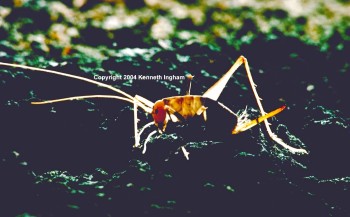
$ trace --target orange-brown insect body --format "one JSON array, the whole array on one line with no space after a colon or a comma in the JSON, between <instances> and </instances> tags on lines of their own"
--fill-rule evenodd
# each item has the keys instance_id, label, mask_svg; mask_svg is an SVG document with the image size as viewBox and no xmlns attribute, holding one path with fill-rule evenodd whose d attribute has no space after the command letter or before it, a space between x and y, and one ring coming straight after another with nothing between
<instances>
[{"instance_id":1,"label":"orange-brown insect body","mask_svg":"<svg viewBox=\"0 0 350 217\"><path fill-rule=\"evenodd\" d=\"M198 95L187 95L183 96L178 96L168 97L158 101L154 104L152 114L155 124L159 130L164 132L170 119L173 122L190 122L190 120L197 116L203 116L202 121L201 122L205 121L207 127L213 127L225 129L224 131L229 130L228 133L236 126L237 122L237 117L229 109L219 102L216 101L209 98ZM209 117L208 122L207 120L207 116Z\"/></svg>"},{"instance_id":2,"label":"orange-brown insect body","mask_svg":"<svg viewBox=\"0 0 350 217\"><path fill-rule=\"evenodd\" d=\"M203 107L205 102L202 96L196 95L187 95L183 96L179 96L169 97L163 99L164 104L167 105L182 116L183 118L187 120L187 119L195 116L199 110ZM202 113L200 112L201 113L197 115L199 115Z\"/></svg>"},{"instance_id":3,"label":"orange-brown insect body","mask_svg":"<svg viewBox=\"0 0 350 217\"><path fill-rule=\"evenodd\" d=\"M183 120L187 120L187 119L195 116L199 110L203 105L203 103L200 96L187 95L185 96L178 96L168 97L158 101L154 104L152 114L155 124L161 131L164 131L170 118L173 122L177 122Z\"/></svg>"}]
</instances>

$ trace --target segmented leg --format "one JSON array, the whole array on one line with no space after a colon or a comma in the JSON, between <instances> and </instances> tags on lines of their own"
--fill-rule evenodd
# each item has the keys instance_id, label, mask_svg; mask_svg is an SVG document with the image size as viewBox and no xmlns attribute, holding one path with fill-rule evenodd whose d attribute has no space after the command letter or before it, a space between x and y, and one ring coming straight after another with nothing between
<instances>
[{"instance_id":1,"label":"segmented leg","mask_svg":"<svg viewBox=\"0 0 350 217\"><path fill-rule=\"evenodd\" d=\"M207 97L216 101L218 99L226 85L229 80L234 73L237 69L243 62L243 59L246 59L242 56L240 56L229 70L212 86L203 94L203 97Z\"/></svg>"},{"instance_id":2,"label":"segmented leg","mask_svg":"<svg viewBox=\"0 0 350 217\"><path fill-rule=\"evenodd\" d=\"M206 91L203 95L205 97L212 98L210 99L216 100L218 99L227 83L238 67L244 64L245 69L254 95L260 111L262 115L265 115L266 113L263 108L261 101L262 100L259 96L257 92L256 87L257 86L254 82L251 74L249 65L247 60L244 56L240 56L226 74L224 74L222 78L218 80L215 84ZM265 126L270 137L273 140L288 150L292 153L307 154L306 150L300 148L300 149L295 148L288 145L281 139L275 134L271 131L270 124L266 118L264 121Z\"/></svg>"},{"instance_id":3,"label":"segmented leg","mask_svg":"<svg viewBox=\"0 0 350 217\"><path fill-rule=\"evenodd\" d=\"M137 100L138 99L134 98L134 109L133 107L134 111L134 134L135 142L134 147L138 147L142 146L140 144L140 138L138 132L138 127L137 122L138 124L137 109Z\"/></svg>"},{"instance_id":4,"label":"segmented leg","mask_svg":"<svg viewBox=\"0 0 350 217\"><path fill-rule=\"evenodd\" d=\"M134 97L128 94L123 91L106 84L86 78L79 76L64 73L52 70L44 69L33 67L16 64L12 64L8 63L0 62L0 65L11 67L15 67L30 70L53 74L65 77L67 77L83 81L97 85L106 88L123 95L124 97L108 95L95 95L77 96L58 99L44 101L42 102L32 102L32 104L43 104L54 103L73 100L78 100L90 98L112 98L127 101L134 104L134 125L135 147L140 147L140 135L143 129L139 135L137 125L138 120L137 115L137 107L139 106L148 113L152 113L153 102L150 101L138 95Z\"/></svg>"},{"instance_id":5,"label":"segmented leg","mask_svg":"<svg viewBox=\"0 0 350 217\"><path fill-rule=\"evenodd\" d=\"M144 105L147 109L146 113L150 113L152 112L152 108L154 103L138 95L137 94L134 98L134 132L135 142L134 147L141 147L140 142L140 137L145 128L146 128L152 124L154 122L151 122L147 124L138 132L138 127L137 123L138 123L137 109L138 105Z\"/></svg>"},{"instance_id":6,"label":"segmented leg","mask_svg":"<svg viewBox=\"0 0 350 217\"><path fill-rule=\"evenodd\" d=\"M181 149L186 159L189 160L189 155L190 153L186 150L184 146L181 146Z\"/></svg>"},{"instance_id":7,"label":"segmented leg","mask_svg":"<svg viewBox=\"0 0 350 217\"><path fill-rule=\"evenodd\" d=\"M144 143L143 148L142 154L146 154L145 153L147 149L147 144L153 135L157 133L157 131L155 130L151 132L146 139Z\"/></svg>"},{"instance_id":8,"label":"segmented leg","mask_svg":"<svg viewBox=\"0 0 350 217\"><path fill-rule=\"evenodd\" d=\"M144 130L149 127L153 125L154 125L154 121L152 121L143 126L141 130L140 130L138 134L139 138L140 138Z\"/></svg>"}]
</instances>

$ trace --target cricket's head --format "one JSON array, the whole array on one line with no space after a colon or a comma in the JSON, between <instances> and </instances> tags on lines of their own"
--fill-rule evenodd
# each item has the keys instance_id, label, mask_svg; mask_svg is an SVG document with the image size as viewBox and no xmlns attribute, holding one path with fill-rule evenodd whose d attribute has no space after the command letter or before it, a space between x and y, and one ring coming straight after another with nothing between
<instances>
[{"instance_id":1,"label":"cricket's head","mask_svg":"<svg viewBox=\"0 0 350 217\"><path fill-rule=\"evenodd\" d=\"M154 107L153 105L152 115L155 124L159 130L164 131L166 127L167 121L168 123L166 107L163 100L157 100L159 101L155 102Z\"/></svg>"}]
</instances>

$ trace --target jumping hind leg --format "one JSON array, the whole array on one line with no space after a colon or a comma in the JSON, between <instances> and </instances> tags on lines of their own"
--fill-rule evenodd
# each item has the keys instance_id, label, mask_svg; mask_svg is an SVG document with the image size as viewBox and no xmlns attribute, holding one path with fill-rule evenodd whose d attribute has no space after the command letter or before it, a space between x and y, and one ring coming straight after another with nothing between
<instances>
[{"instance_id":1,"label":"jumping hind leg","mask_svg":"<svg viewBox=\"0 0 350 217\"><path fill-rule=\"evenodd\" d=\"M259 108L261 115L266 115L266 112L265 112L261 102L262 99L259 96L256 89L257 85L254 82L251 74L249 65L247 60L244 56L240 56L228 71L211 87L202 95L206 97L216 100L218 99L227 83L236 70L243 64L244 64L245 69L255 98ZM292 153L304 154L308 154L306 150L300 148L300 149L292 147L288 145L281 139L275 134L271 131L270 124L266 118L264 121L265 126L270 137L273 140Z\"/></svg>"}]
</instances>

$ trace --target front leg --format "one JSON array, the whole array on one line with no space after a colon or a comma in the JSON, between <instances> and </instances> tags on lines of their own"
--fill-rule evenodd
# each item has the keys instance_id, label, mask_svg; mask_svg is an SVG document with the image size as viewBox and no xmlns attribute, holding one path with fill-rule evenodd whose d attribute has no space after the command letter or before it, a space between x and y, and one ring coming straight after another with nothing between
<instances>
[{"instance_id":1,"label":"front leg","mask_svg":"<svg viewBox=\"0 0 350 217\"><path fill-rule=\"evenodd\" d=\"M140 136L138 132L138 127L137 122L138 124L137 109L137 100L138 99L134 98L134 103L133 101L134 107L134 134L135 142L134 147L139 148L137 147L141 147L140 142Z\"/></svg>"},{"instance_id":2,"label":"front leg","mask_svg":"<svg viewBox=\"0 0 350 217\"><path fill-rule=\"evenodd\" d=\"M153 121L147 124L138 132L138 118L137 113L138 109L138 105L142 108L148 113L151 114L152 112L152 108L154 104L154 103L138 95L135 95L134 99L133 97L134 111L134 134L135 142L134 147L141 147L140 142L140 137L145 128L146 128L152 125Z\"/></svg>"}]
</instances>

